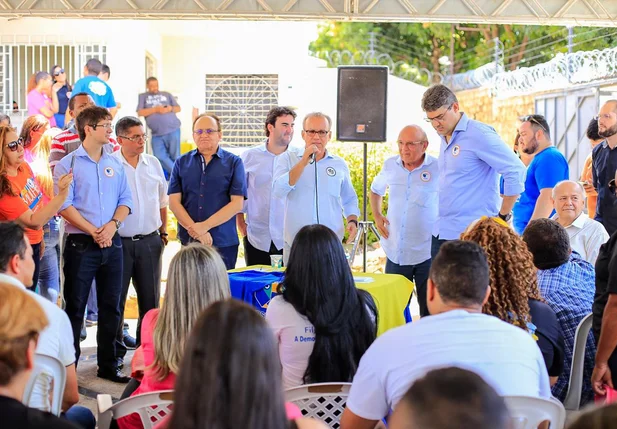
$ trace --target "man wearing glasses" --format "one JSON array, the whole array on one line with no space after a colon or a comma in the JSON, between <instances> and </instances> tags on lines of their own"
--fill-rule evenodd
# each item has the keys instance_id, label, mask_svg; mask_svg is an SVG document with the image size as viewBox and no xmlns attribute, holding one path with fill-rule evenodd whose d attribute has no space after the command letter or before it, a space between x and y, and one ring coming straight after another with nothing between
<instances>
[{"instance_id":1,"label":"man wearing glasses","mask_svg":"<svg viewBox=\"0 0 617 429\"><path fill-rule=\"evenodd\" d=\"M554 212L552 198L553 187L558 183L569 178L569 167L564 155L551 143L549 126L545 118L541 115L529 115L522 118L519 130L519 150L529 155L534 155L528 167L525 182L525 189L520 198L516 203L513 209L514 227L518 234L522 234L528 223L532 220L550 217Z\"/></svg>"},{"instance_id":2,"label":"man wearing glasses","mask_svg":"<svg viewBox=\"0 0 617 429\"><path fill-rule=\"evenodd\" d=\"M483 216L498 216L506 221L510 220L513 206L520 193L524 190L525 167L512 150L505 144L492 127L469 118L465 113L459 110L459 103L454 93L444 85L434 85L423 94L422 107L426 114L425 121L430 122L442 139L438 164L440 173L439 188L439 212L437 221L433 229L431 254L434 259L444 241L458 238L471 222ZM498 177L501 173L504 179L504 197L500 200Z\"/></svg>"},{"instance_id":3,"label":"man wearing glasses","mask_svg":"<svg viewBox=\"0 0 617 429\"><path fill-rule=\"evenodd\" d=\"M130 188L122 164L104 149L112 132L112 116L106 108L91 107L83 110L77 118L77 128L82 145L69 156L64 157L54 168L54 183L64 174L72 171L74 179L65 202L59 210L60 215L67 221L66 230L68 234L64 251L64 296L66 303L66 311L72 326L77 362L80 354L80 335L87 300L93 280L96 279L99 313L97 339L98 377L121 383L127 383L131 378L122 374L116 359L116 335L120 321L119 301L122 289L123 256L122 241L118 232L133 206Z\"/></svg>"},{"instance_id":4,"label":"man wearing glasses","mask_svg":"<svg viewBox=\"0 0 617 429\"><path fill-rule=\"evenodd\" d=\"M167 174L170 175L175 161L180 155L180 144L181 136L180 131L181 123L176 114L180 112L181 108L174 97L169 92L159 91L159 85L158 80L154 77L150 77L146 80L147 92L139 94L137 110L137 115L145 117L147 126L152 131L152 148L154 156L158 158Z\"/></svg>"},{"instance_id":5,"label":"man wearing glasses","mask_svg":"<svg viewBox=\"0 0 617 429\"><path fill-rule=\"evenodd\" d=\"M438 194L439 172L437 159L425 153L429 143L425 132L418 125L411 125L403 128L399 134L397 142L399 154L386 160L382 169L371 185L370 202L376 225L381 235L381 243L387 257L385 273L402 274L415 284L421 317L429 315L426 299L427 282L431 263L431 235L438 213ZM389 187L389 196L387 217L382 215L382 201Z\"/></svg>"},{"instance_id":6,"label":"man wearing glasses","mask_svg":"<svg viewBox=\"0 0 617 429\"><path fill-rule=\"evenodd\" d=\"M122 293L120 299L120 312L122 321L118 328L116 351L120 364L128 351L124 340L123 315L130 282L132 280L137 296L139 315L136 336L136 346L140 345L141 322L146 313L150 310L158 307L159 300L163 250L167 242L167 208L168 204L167 183L162 167L157 158L144 152L147 135L141 122L136 117L124 117L116 123L116 134L122 149L113 154L123 166L127 177L133 199L133 211L126 219L123 227L119 232L122 239L123 265Z\"/></svg>"},{"instance_id":7,"label":"man wearing glasses","mask_svg":"<svg viewBox=\"0 0 617 429\"><path fill-rule=\"evenodd\" d=\"M617 198L614 193L609 190L609 184L617 170L617 137L617 100L609 100L600 109L599 114L596 118L598 122L598 134L604 140L592 150L592 167L593 185L598 193L595 219L603 224L609 235L612 235L617 229Z\"/></svg>"},{"instance_id":8,"label":"man wearing glasses","mask_svg":"<svg viewBox=\"0 0 617 429\"><path fill-rule=\"evenodd\" d=\"M350 241L355 238L358 225L357 218L359 214L358 199L351 182L348 166L342 158L330 154L325 150L331 136L331 120L329 116L319 112L309 113L304 119L302 137L305 142L305 151L301 157L297 153L288 151L277 158L274 171L273 195L285 200L283 259L286 265L294 237L303 226L314 224L322 224L333 230L342 241L346 229ZM347 228L343 224L343 214L347 221Z\"/></svg>"},{"instance_id":9,"label":"man wearing glasses","mask_svg":"<svg viewBox=\"0 0 617 429\"><path fill-rule=\"evenodd\" d=\"M242 211L246 192L246 181L244 167L240 157L222 149L219 145L222 136L220 120L215 114L202 114L196 118L193 124L193 137L197 148L183 155L175 161L168 190L170 208L178 220L178 236L183 245L198 241L205 245L216 246L228 270L235 268L237 257L239 242L236 226L236 214Z\"/></svg>"}]
</instances>

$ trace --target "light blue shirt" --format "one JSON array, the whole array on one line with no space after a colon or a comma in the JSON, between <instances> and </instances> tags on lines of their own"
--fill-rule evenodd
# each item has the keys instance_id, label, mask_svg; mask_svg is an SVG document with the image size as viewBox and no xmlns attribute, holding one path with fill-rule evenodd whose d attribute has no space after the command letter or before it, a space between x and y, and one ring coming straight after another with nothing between
<instances>
[{"instance_id":1,"label":"light blue shirt","mask_svg":"<svg viewBox=\"0 0 617 429\"><path fill-rule=\"evenodd\" d=\"M57 193L57 179L69 171L73 156L75 156L75 162L73 168L73 180L70 186L67 198L59 211L60 212L72 206L89 222L97 228L111 221L116 210L120 206L127 206L131 212L133 207L131 193L124 169L119 160L104 150L98 163L92 159L81 145L77 150L62 159L56 166L54 170L54 185ZM70 234L85 234L85 232L66 222L66 232Z\"/></svg>"},{"instance_id":2,"label":"light blue shirt","mask_svg":"<svg viewBox=\"0 0 617 429\"><path fill-rule=\"evenodd\" d=\"M431 258L431 234L438 215L438 193L439 171L437 159L426 153L423 163L418 167L410 171L403 166L400 156L391 157L384 162L384 166L371 185L371 191L383 197L386 193L386 189L389 188L389 194L387 218L390 224L388 238L381 237L382 247L388 258L397 265L417 265Z\"/></svg>"},{"instance_id":3,"label":"light blue shirt","mask_svg":"<svg viewBox=\"0 0 617 429\"><path fill-rule=\"evenodd\" d=\"M433 236L448 240L457 239L470 223L483 216L497 216L501 205L501 199L499 193L499 173L504 177L504 196L516 196L524 191L525 167L510 147L505 144L492 127L469 118L463 113L448 144L442 135L439 160L439 214L433 230Z\"/></svg>"},{"instance_id":4,"label":"light blue shirt","mask_svg":"<svg viewBox=\"0 0 617 429\"><path fill-rule=\"evenodd\" d=\"M248 242L254 247L265 252L269 252L272 242L278 250L283 248L283 232L285 205L284 199L274 196L272 190L275 160L279 155L275 155L267 149L266 144L261 144L245 151L240 155L244 165L247 184L247 198L244 203L244 212L246 216ZM298 151L298 148L288 147L289 151Z\"/></svg>"},{"instance_id":5,"label":"light blue shirt","mask_svg":"<svg viewBox=\"0 0 617 429\"><path fill-rule=\"evenodd\" d=\"M284 241L287 246L291 245L296 234L304 226L318 223L326 226L333 230L342 241L344 234L343 216L359 215L358 198L352 185L348 167L343 159L326 152L326 156L315 164L307 165L294 187L289 185L289 172L300 160L303 154L287 151L276 158L274 171L273 196L285 199L284 236ZM316 186L315 167L317 171L317 189Z\"/></svg>"}]
</instances>

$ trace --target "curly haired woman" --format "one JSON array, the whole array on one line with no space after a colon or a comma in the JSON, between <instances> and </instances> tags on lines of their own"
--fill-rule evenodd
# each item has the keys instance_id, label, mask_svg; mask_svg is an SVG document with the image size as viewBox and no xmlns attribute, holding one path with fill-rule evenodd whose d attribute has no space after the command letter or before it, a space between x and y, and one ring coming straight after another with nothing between
<instances>
[{"instance_id":1,"label":"curly haired woman","mask_svg":"<svg viewBox=\"0 0 617 429\"><path fill-rule=\"evenodd\" d=\"M560 326L554 311L543 300L538 290L536 269L533 263L533 257L522 238L502 220L497 218L483 218L471 224L461 236L461 240L477 242L485 251L489 261L491 294L483 309L484 313L495 316L502 320L533 332L537 338L553 385L563 370L564 362L564 341Z\"/></svg>"}]
</instances>

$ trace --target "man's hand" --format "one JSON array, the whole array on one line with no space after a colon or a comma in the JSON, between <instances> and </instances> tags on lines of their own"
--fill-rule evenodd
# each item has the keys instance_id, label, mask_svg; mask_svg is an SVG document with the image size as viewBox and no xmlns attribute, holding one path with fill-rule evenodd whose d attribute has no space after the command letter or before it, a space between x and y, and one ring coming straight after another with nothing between
<instances>
[{"instance_id":1,"label":"man's hand","mask_svg":"<svg viewBox=\"0 0 617 429\"><path fill-rule=\"evenodd\" d=\"M350 222L348 221L346 229L349 235L348 237L347 244L349 244L353 242L356 236L358 229L355 222Z\"/></svg>"},{"instance_id":2,"label":"man's hand","mask_svg":"<svg viewBox=\"0 0 617 429\"><path fill-rule=\"evenodd\" d=\"M237 220L237 226L242 237L246 237L247 235L247 226L246 222L242 216L242 218L238 217Z\"/></svg>"},{"instance_id":3,"label":"man's hand","mask_svg":"<svg viewBox=\"0 0 617 429\"><path fill-rule=\"evenodd\" d=\"M607 385L611 388L614 388L610 369L608 367L607 363L596 363L595 367L594 367L591 379L592 386L594 393L602 396L606 395L606 390L605 386Z\"/></svg>"},{"instance_id":4,"label":"man's hand","mask_svg":"<svg viewBox=\"0 0 617 429\"><path fill-rule=\"evenodd\" d=\"M389 237L389 233L388 226L390 223L388 219L384 216L380 214L376 214L374 215L375 219L375 223L377 228L379 232L382 236L383 237L387 239Z\"/></svg>"},{"instance_id":5,"label":"man's hand","mask_svg":"<svg viewBox=\"0 0 617 429\"><path fill-rule=\"evenodd\" d=\"M583 183L582 181L582 185L586 193L592 193L596 191L592 184L591 185L588 181L584 181Z\"/></svg>"},{"instance_id":6,"label":"man's hand","mask_svg":"<svg viewBox=\"0 0 617 429\"><path fill-rule=\"evenodd\" d=\"M190 226L188 230L189 235L194 239L199 239L199 237L207 233L210 230L205 226L204 222L197 222Z\"/></svg>"},{"instance_id":7,"label":"man's hand","mask_svg":"<svg viewBox=\"0 0 617 429\"><path fill-rule=\"evenodd\" d=\"M213 240L211 234L208 232L204 234L200 236L199 235L198 241L202 244L208 246L212 246L213 242Z\"/></svg>"},{"instance_id":8,"label":"man's hand","mask_svg":"<svg viewBox=\"0 0 617 429\"><path fill-rule=\"evenodd\" d=\"M168 243L168 236L166 231L160 231L160 236L164 246L166 246Z\"/></svg>"},{"instance_id":9,"label":"man's hand","mask_svg":"<svg viewBox=\"0 0 617 429\"><path fill-rule=\"evenodd\" d=\"M309 164L310 156L313 154L317 154L318 150L319 152L317 145L311 145L306 147L303 155L302 160L305 164Z\"/></svg>"},{"instance_id":10,"label":"man's hand","mask_svg":"<svg viewBox=\"0 0 617 429\"><path fill-rule=\"evenodd\" d=\"M109 243L111 246L111 241L113 237L117 231L115 223L111 221L99 228L95 231L94 240L102 247L111 247L109 246L103 246L102 244Z\"/></svg>"}]
</instances>

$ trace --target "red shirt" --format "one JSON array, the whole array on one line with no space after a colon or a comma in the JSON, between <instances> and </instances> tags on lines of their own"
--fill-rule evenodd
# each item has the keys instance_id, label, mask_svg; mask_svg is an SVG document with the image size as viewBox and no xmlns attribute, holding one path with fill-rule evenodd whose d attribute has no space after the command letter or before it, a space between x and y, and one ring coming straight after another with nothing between
<instances>
[{"instance_id":1,"label":"red shirt","mask_svg":"<svg viewBox=\"0 0 617 429\"><path fill-rule=\"evenodd\" d=\"M24 162L18 169L16 177L6 176L13 186L13 190L16 195L5 194L0 197L0 220L5 221L13 221L29 210L36 213L43 205L43 194L39 186L29 165ZM26 234L31 244L39 244L43 239L43 229L33 230L26 227Z\"/></svg>"}]
</instances>

